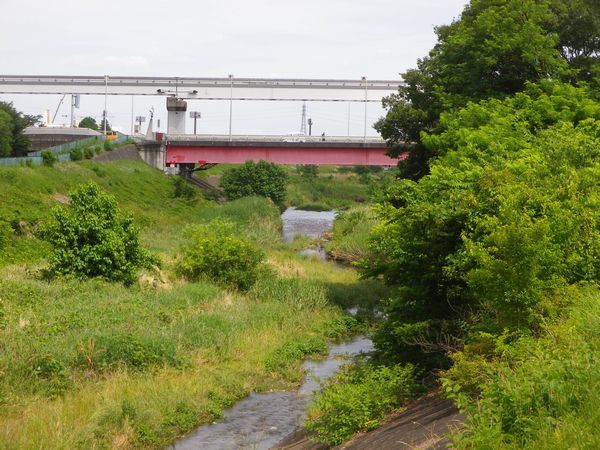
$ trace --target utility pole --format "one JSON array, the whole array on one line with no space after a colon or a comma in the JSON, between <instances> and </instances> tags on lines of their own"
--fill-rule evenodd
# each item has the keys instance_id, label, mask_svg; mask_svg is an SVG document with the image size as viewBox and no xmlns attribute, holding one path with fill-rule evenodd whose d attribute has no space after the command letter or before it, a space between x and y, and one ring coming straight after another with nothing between
<instances>
[{"instance_id":1,"label":"utility pole","mask_svg":"<svg viewBox=\"0 0 600 450\"><path fill-rule=\"evenodd\" d=\"M309 132L309 136L313 135L312 134L312 127L313 123L312 118L309 118L308 120Z\"/></svg>"},{"instance_id":2,"label":"utility pole","mask_svg":"<svg viewBox=\"0 0 600 450\"><path fill-rule=\"evenodd\" d=\"M365 87L365 91L364 112L364 128L363 141L366 142L367 124L367 115L368 95L368 88L366 78L366 76L362 76L362 80L364 83Z\"/></svg>"},{"instance_id":3,"label":"utility pole","mask_svg":"<svg viewBox=\"0 0 600 450\"><path fill-rule=\"evenodd\" d=\"M232 139L232 111L233 91L233 79L234 75L233 74L229 74L230 84L230 94L229 115L229 141L233 140Z\"/></svg>"},{"instance_id":4,"label":"utility pole","mask_svg":"<svg viewBox=\"0 0 600 450\"><path fill-rule=\"evenodd\" d=\"M201 118L201 113L198 111L190 111L189 115L191 116L189 117L194 119L194 135L198 134L197 133L197 119Z\"/></svg>"},{"instance_id":5,"label":"utility pole","mask_svg":"<svg viewBox=\"0 0 600 450\"><path fill-rule=\"evenodd\" d=\"M300 133L306 135L306 101L303 102L302 111L302 115L301 122Z\"/></svg>"},{"instance_id":6,"label":"utility pole","mask_svg":"<svg viewBox=\"0 0 600 450\"><path fill-rule=\"evenodd\" d=\"M103 131L105 136L106 136L107 130L107 100L108 82L109 76L105 74L105 86L104 105L104 109L103 113L104 121Z\"/></svg>"},{"instance_id":7,"label":"utility pole","mask_svg":"<svg viewBox=\"0 0 600 450\"><path fill-rule=\"evenodd\" d=\"M347 135L349 138L350 134L350 117L351 103L349 100L348 105L348 110L347 131Z\"/></svg>"},{"instance_id":8,"label":"utility pole","mask_svg":"<svg viewBox=\"0 0 600 450\"><path fill-rule=\"evenodd\" d=\"M134 134L134 97L132 94L131 99L131 136L135 135Z\"/></svg>"}]
</instances>

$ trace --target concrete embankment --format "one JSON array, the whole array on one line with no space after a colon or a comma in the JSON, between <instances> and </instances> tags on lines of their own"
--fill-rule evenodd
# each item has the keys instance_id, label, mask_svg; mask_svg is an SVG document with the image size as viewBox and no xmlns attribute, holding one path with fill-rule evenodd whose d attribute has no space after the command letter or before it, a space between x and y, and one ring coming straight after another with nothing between
<instances>
[{"instance_id":1,"label":"concrete embankment","mask_svg":"<svg viewBox=\"0 0 600 450\"><path fill-rule=\"evenodd\" d=\"M335 448L353 450L391 450L404 449L435 450L447 448L449 442L448 435L452 430L461 426L465 419L464 415L459 413L451 402L443 399L436 393L430 393L410 403L405 411L391 417L379 428L370 432L359 435L352 440ZM275 448L279 450L320 450L329 448L328 446L311 442L306 431L299 431L284 440Z\"/></svg>"}]
</instances>

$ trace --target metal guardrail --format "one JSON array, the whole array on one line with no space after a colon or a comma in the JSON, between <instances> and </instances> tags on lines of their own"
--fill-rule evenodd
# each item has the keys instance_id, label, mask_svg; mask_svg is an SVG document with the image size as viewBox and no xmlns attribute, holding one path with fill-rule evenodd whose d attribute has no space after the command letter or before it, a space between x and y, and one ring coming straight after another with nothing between
<instances>
[{"instance_id":1,"label":"metal guardrail","mask_svg":"<svg viewBox=\"0 0 600 450\"><path fill-rule=\"evenodd\" d=\"M198 142L265 142L274 143L285 142L292 143L296 142L309 143L318 143L320 142L358 144L364 143L371 144L385 144L385 141L380 137L370 137L326 136L284 135L233 135L230 139L229 135L177 135L171 134L165 136L166 142L187 142L191 143Z\"/></svg>"}]
</instances>

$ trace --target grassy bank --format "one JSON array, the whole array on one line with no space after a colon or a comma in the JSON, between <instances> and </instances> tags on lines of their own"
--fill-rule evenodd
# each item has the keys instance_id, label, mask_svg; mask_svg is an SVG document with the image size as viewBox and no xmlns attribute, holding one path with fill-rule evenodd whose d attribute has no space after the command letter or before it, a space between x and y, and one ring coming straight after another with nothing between
<instances>
[{"instance_id":1,"label":"grassy bank","mask_svg":"<svg viewBox=\"0 0 600 450\"><path fill-rule=\"evenodd\" d=\"M54 167L0 169L0 219L17 227L1 256L0 275L0 448L161 448L200 424L216 419L226 407L251 392L293 387L301 381L300 359L325 352L327 340L336 339L360 327L358 321L345 315L339 307L359 303L376 303L385 290L376 282L359 281L355 272L331 264L298 258L280 239L279 210L265 199L249 198L219 206L201 199L191 203L173 197L172 180L141 163L122 161L104 164L91 162L58 164ZM64 277L47 282L40 275L49 249L37 236L53 205L67 201L70 188L92 179L117 198L122 209L131 211L141 228L142 242L163 261L161 272L144 274L133 288L98 280L83 281ZM185 226L219 217L233 221L240 232L267 252L269 269L248 293L231 292L208 282L188 283L175 276L174 269Z\"/></svg>"},{"instance_id":2,"label":"grassy bank","mask_svg":"<svg viewBox=\"0 0 600 450\"><path fill-rule=\"evenodd\" d=\"M310 177L302 173L302 166L283 166L287 172L288 178L287 194L285 204L291 206L306 210L321 211L335 209L346 209L357 204L366 203L369 199L372 186L389 174L374 169L362 168L326 166L320 166ZM221 177L224 172L235 166L225 164L216 166L207 171L197 174L202 178L216 177L215 180Z\"/></svg>"},{"instance_id":3,"label":"grassy bank","mask_svg":"<svg viewBox=\"0 0 600 450\"><path fill-rule=\"evenodd\" d=\"M466 347L464 351L454 354L455 364L446 374L443 381L446 392L470 415L465 431L455 436L454 447L460 449L483 448L508 449L595 449L600 447L600 434L598 430L600 393L600 373L598 357L600 353L600 292L597 287L571 288L561 290L555 294L567 306L566 311L544 325L536 336L490 338L488 356L481 356L481 349Z\"/></svg>"}]
</instances>

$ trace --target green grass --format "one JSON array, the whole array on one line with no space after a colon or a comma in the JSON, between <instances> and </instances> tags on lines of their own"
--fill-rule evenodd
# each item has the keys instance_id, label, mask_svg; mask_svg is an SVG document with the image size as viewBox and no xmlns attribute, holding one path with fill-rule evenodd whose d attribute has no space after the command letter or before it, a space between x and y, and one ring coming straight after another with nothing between
<instances>
[{"instance_id":1,"label":"green grass","mask_svg":"<svg viewBox=\"0 0 600 450\"><path fill-rule=\"evenodd\" d=\"M361 324L342 312L340 306L377 303L387 290L359 279L355 271L324 262L308 261L294 254L295 249L282 242L278 208L265 199L248 198L220 205L202 200L188 202L174 198L171 179L139 162L122 161L107 163L86 162L58 164L53 168L0 168L0 221L20 224L21 235L11 235L0 268L0 449L50 448L161 448L200 424L216 419L225 409L250 392L294 387L302 380L301 358L323 354L327 340L342 337L359 329ZM141 229L142 242L163 260L162 271L142 274L138 283L130 288L100 280L58 278L48 282L41 275L49 249L38 237L38 231L56 203L67 201L68 192L76 185L93 180L117 198L121 209L131 212ZM239 231L266 251L269 269L247 294L228 291L207 282L187 283L177 278L172 269L184 242L185 226L207 222L218 217L233 221Z\"/></svg>"},{"instance_id":2,"label":"green grass","mask_svg":"<svg viewBox=\"0 0 600 450\"><path fill-rule=\"evenodd\" d=\"M346 262L352 262L367 258L370 256L368 244L370 234L373 227L377 222L374 212L369 206L361 206L352 208L337 215L333 228L332 239L326 243L325 248L328 254L335 260Z\"/></svg>"}]
</instances>

